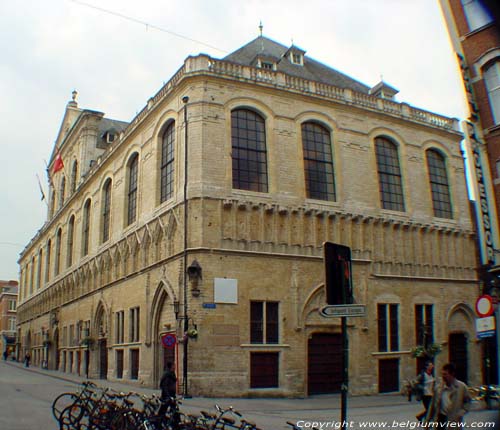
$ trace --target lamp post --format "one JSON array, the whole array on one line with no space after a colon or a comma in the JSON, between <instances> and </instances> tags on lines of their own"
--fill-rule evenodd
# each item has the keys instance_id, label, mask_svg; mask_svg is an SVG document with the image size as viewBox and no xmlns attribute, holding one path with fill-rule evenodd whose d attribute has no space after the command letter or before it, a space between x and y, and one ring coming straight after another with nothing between
<instances>
[{"instance_id":1,"label":"lamp post","mask_svg":"<svg viewBox=\"0 0 500 430\"><path fill-rule=\"evenodd\" d=\"M187 334L188 328L188 305L187 300L188 296L187 291L187 267L188 227L188 204L187 195L188 173L188 132L187 109L187 104L189 100L189 96L185 96L181 99L184 104L184 144L185 148L184 155L184 187L183 191L184 209L184 239L183 262L183 267L184 271L183 276L183 297L184 301L183 308L183 334L184 332L183 341L183 393L185 398L189 398L188 387L188 338Z\"/></svg>"}]
</instances>

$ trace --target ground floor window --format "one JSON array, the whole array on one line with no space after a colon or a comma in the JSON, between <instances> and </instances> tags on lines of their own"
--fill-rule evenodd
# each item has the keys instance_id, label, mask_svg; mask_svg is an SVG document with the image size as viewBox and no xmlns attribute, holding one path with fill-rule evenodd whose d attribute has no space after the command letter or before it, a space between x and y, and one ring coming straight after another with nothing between
<instances>
[{"instance_id":1,"label":"ground floor window","mask_svg":"<svg viewBox=\"0 0 500 430\"><path fill-rule=\"evenodd\" d=\"M120 379L123 378L123 368L124 354L123 350L117 350L116 353L116 377Z\"/></svg>"},{"instance_id":2,"label":"ground floor window","mask_svg":"<svg viewBox=\"0 0 500 430\"><path fill-rule=\"evenodd\" d=\"M277 388L279 385L279 352L252 352L250 356L250 388Z\"/></svg>"},{"instance_id":3,"label":"ground floor window","mask_svg":"<svg viewBox=\"0 0 500 430\"><path fill-rule=\"evenodd\" d=\"M138 379L139 369L139 350L137 349L131 349L130 352L130 360L131 366L130 379Z\"/></svg>"}]
</instances>

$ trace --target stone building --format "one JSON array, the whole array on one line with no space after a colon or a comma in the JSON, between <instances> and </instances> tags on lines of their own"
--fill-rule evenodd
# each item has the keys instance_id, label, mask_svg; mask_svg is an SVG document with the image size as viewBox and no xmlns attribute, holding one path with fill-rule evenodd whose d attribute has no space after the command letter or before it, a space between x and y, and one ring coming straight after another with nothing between
<instances>
[{"instance_id":1,"label":"stone building","mask_svg":"<svg viewBox=\"0 0 500 430\"><path fill-rule=\"evenodd\" d=\"M0 354L4 354L6 352L9 358L16 354L16 320L18 291L18 281L13 280L5 281L0 279Z\"/></svg>"},{"instance_id":2,"label":"stone building","mask_svg":"<svg viewBox=\"0 0 500 430\"><path fill-rule=\"evenodd\" d=\"M443 344L438 363L456 359L466 380L475 384L481 378L472 307L477 294L475 235L469 209L457 121L394 101L397 90L383 82L371 88L314 60L296 46L287 47L261 36L221 60L202 54L190 57L129 124L104 118L103 113L79 108L75 98L68 103L49 166L52 173L51 204L47 221L21 254L21 298L18 311L21 346L42 358L45 353L49 368L84 373L111 380L122 379L155 386L167 360L174 360L182 389L194 395L226 396L295 396L339 391L341 374L340 320L322 318L318 311L324 304L322 247L325 240L350 246L352 250L355 303L366 304L366 317L349 319L351 393L395 392L404 379L415 376L417 361L412 354L413 347Z\"/></svg>"}]
</instances>

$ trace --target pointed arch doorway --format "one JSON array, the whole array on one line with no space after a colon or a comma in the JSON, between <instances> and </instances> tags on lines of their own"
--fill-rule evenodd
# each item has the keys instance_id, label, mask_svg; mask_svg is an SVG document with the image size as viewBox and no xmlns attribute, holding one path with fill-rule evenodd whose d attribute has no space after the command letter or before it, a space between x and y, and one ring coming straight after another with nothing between
<instances>
[{"instance_id":1,"label":"pointed arch doorway","mask_svg":"<svg viewBox=\"0 0 500 430\"><path fill-rule=\"evenodd\" d=\"M97 310L96 314L95 323L95 331L98 336L97 348L98 358L97 356L98 364L98 374L100 379L107 379L108 367L108 349L107 345L108 327L108 315L104 306L102 303L100 303Z\"/></svg>"}]
</instances>

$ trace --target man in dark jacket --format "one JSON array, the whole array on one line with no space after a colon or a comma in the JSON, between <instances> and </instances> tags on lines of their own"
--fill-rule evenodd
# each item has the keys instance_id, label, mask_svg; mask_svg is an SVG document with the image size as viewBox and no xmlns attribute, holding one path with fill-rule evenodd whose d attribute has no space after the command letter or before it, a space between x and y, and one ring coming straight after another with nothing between
<instances>
[{"instance_id":1,"label":"man in dark jacket","mask_svg":"<svg viewBox=\"0 0 500 430\"><path fill-rule=\"evenodd\" d=\"M161 378L160 383L161 395L162 403L158 412L159 415L163 415L169 411L175 404L175 401L171 401L176 398L176 384L177 380L176 375L172 368L172 363L167 361L167 367Z\"/></svg>"}]
</instances>

